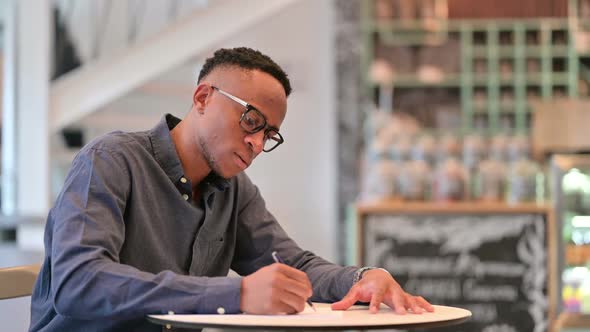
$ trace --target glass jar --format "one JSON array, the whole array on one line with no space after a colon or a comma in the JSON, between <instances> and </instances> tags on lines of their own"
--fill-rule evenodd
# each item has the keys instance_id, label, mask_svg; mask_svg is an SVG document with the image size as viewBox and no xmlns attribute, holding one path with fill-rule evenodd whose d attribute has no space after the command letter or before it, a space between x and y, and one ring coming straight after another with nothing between
<instances>
[{"instance_id":1,"label":"glass jar","mask_svg":"<svg viewBox=\"0 0 590 332\"><path fill-rule=\"evenodd\" d=\"M508 148L510 141L510 137L504 134L499 134L492 137L490 144L489 154L489 158L505 162L508 161Z\"/></svg>"},{"instance_id":2,"label":"glass jar","mask_svg":"<svg viewBox=\"0 0 590 332\"><path fill-rule=\"evenodd\" d=\"M407 200L416 200L423 201L428 199L432 173L430 166L423 160L412 160L404 163L398 177L397 184L398 182L399 192L401 197Z\"/></svg>"},{"instance_id":3,"label":"glass jar","mask_svg":"<svg viewBox=\"0 0 590 332\"><path fill-rule=\"evenodd\" d=\"M398 174L398 165L390 159L389 154L388 147L383 140L374 140L367 150L366 157L362 174L361 194L360 196L361 200L371 200L387 198L395 195L395 180Z\"/></svg>"},{"instance_id":4,"label":"glass jar","mask_svg":"<svg viewBox=\"0 0 590 332\"><path fill-rule=\"evenodd\" d=\"M480 162L478 168L475 178L473 197L477 200L490 201L503 201L506 184L506 164L498 160L492 159L487 159Z\"/></svg>"},{"instance_id":5,"label":"glass jar","mask_svg":"<svg viewBox=\"0 0 590 332\"><path fill-rule=\"evenodd\" d=\"M452 134L445 134L440 138L439 149L438 148L437 162L440 163L444 162L448 159L459 158L461 151L461 144L460 140L456 135Z\"/></svg>"},{"instance_id":6,"label":"glass jar","mask_svg":"<svg viewBox=\"0 0 590 332\"><path fill-rule=\"evenodd\" d=\"M507 157L510 162L514 162L523 159L530 158L530 147L529 138L525 136L521 135L515 135L509 139L509 143L507 147Z\"/></svg>"},{"instance_id":7,"label":"glass jar","mask_svg":"<svg viewBox=\"0 0 590 332\"><path fill-rule=\"evenodd\" d=\"M460 201L468 198L468 173L465 167L455 158L449 158L438 166L433 179L433 199L440 202L453 201Z\"/></svg>"},{"instance_id":8,"label":"glass jar","mask_svg":"<svg viewBox=\"0 0 590 332\"><path fill-rule=\"evenodd\" d=\"M538 164L528 159L522 159L510 164L509 167L507 179L507 184L508 188L507 199L508 203L531 202L537 202L537 191L538 175L540 175L540 168Z\"/></svg>"},{"instance_id":9,"label":"glass jar","mask_svg":"<svg viewBox=\"0 0 590 332\"><path fill-rule=\"evenodd\" d=\"M399 175L399 169L398 164L393 161L387 159L383 159L374 163L367 171L364 178L363 188L361 198L363 200L377 200L391 198L396 196L398 192L396 184L396 180Z\"/></svg>"},{"instance_id":10,"label":"glass jar","mask_svg":"<svg viewBox=\"0 0 590 332\"><path fill-rule=\"evenodd\" d=\"M436 160L436 142L433 136L428 134L424 134L419 137L415 143L412 148L411 155L412 159L417 160L423 160L431 167L435 166Z\"/></svg>"},{"instance_id":11,"label":"glass jar","mask_svg":"<svg viewBox=\"0 0 590 332\"><path fill-rule=\"evenodd\" d=\"M411 154L412 145L411 138L403 137L398 139L392 144L390 146L389 150L390 158L395 161L401 163L405 162L410 160Z\"/></svg>"},{"instance_id":12,"label":"glass jar","mask_svg":"<svg viewBox=\"0 0 590 332\"><path fill-rule=\"evenodd\" d=\"M464 136L463 143L463 162L465 166L468 170L474 170L487 154L487 149L486 144L482 136L474 134Z\"/></svg>"}]
</instances>

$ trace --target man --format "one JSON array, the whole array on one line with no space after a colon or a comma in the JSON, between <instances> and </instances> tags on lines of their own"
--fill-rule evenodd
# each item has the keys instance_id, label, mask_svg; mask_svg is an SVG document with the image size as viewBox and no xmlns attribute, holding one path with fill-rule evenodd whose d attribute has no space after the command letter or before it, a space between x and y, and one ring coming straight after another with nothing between
<instances>
[{"instance_id":1,"label":"man","mask_svg":"<svg viewBox=\"0 0 590 332\"><path fill-rule=\"evenodd\" d=\"M248 48L220 49L207 60L199 76L191 110L182 121L167 114L156 127L146 132L130 133L115 132L95 140L82 149L73 162L62 191L48 217L45 238L45 260L32 297L31 331L136 331L160 330L145 320L145 315L163 313L244 313L261 314L295 313L303 310L307 300L334 302L333 309L344 310L358 301L370 302L372 312L382 301L403 315L408 309L415 313L434 309L424 299L406 294L385 270L337 266L299 248L285 233L267 209L258 190L243 172L261 152L274 150L284 141L279 129L286 114L287 98L291 91L289 80L283 70L267 56ZM270 254L276 250L286 264L274 263ZM226 277L230 268L245 277L237 278Z\"/></svg>"}]
</instances>

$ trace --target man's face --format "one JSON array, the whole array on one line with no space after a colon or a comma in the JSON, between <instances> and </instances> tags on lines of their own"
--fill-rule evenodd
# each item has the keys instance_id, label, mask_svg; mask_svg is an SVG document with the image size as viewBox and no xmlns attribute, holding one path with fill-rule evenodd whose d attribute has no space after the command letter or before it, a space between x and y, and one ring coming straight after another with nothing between
<instances>
[{"instance_id":1,"label":"man's face","mask_svg":"<svg viewBox=\"0 0 590 332\"><path fill-rule=\"evenodd\" d=\"M197 133L200 151L211 169L221 176L227 179L246 169L261 152L264 145L265 129L261 130L255 133L247 133L240 124L240 119L246 108L212 87L215 87L236 97L246 102L254 107L264 115L268 126L279 129L286 114L287 103L285 93L281 84L269 74L256 70L250 71L234 67L214 69L201 83L194 96L198 112L196 115L201 117Z\"/></svg>"}]
</instances>

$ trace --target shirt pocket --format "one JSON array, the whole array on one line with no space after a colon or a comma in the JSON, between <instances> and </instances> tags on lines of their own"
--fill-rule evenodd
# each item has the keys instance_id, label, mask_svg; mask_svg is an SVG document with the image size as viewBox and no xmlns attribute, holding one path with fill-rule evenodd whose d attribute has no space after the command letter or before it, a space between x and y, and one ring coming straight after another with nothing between
<instances>
[{"instance_id":1,"label":"shirt pocket","mask_svg":"<svg viewBox=\"0 0 590 332\"><path fill-rule=\"evenodd\" d=\"M208 244L208 249L207 258L216 261L224 250L224 242L225 244L224 238L220 236L213 240L210 240Z\"/></svg>"},{"instance_id":2,"label":"shirt pocket","mask_svg":"<svg viewBox=\"0 0 590 332\"><path fill-rule=\"evenodd\" d=\"M200 276L223 276L227 275L231 261L231 254L221 255L226 251L225 238L221 236L216 236L215 238L205 241L198 241L194 247L193 254L193 258L191 263L190 272L191 275Z\"/></svg>"}]
</instances>

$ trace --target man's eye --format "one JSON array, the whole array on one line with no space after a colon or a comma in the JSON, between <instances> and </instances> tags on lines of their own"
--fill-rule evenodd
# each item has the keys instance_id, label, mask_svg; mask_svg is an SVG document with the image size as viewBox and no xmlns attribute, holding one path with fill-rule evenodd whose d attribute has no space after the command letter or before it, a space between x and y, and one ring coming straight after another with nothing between
<instances>
[{"instance_id":1,"label":"man's eye","mask_svg":"<svg viewBox=\"0 0 590 332\"><path fill-rule=\"evenodd\" d=\"M252 128L256 127L257 123L256 119L251 117L252 116L246 115L243 120L247 126L252 127Z\"/></svg>"}]
</instances>

